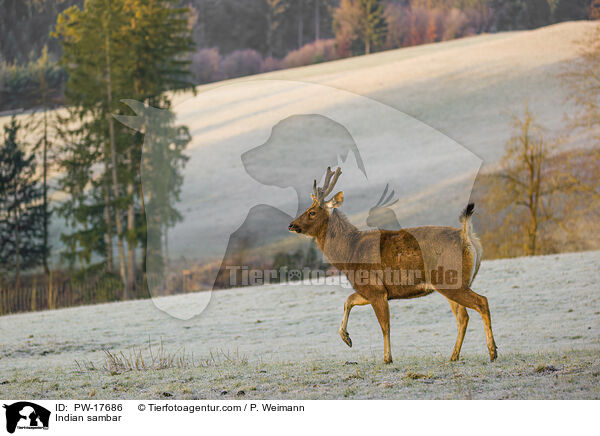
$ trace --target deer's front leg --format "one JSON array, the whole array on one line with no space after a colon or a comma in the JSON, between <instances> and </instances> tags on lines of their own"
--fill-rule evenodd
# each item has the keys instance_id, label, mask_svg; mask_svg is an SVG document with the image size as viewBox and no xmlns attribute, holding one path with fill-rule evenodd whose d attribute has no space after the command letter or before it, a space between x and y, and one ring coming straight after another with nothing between
<instances>
[{"instance_id":1,"label":"deer's front leg","mask_svg":"<svg viewBox=\"0 0 600 436\"><path fill-rule=\"evenodd\" d=\"M347 326L350 312L353 307L357 305L365 305L370 303L359 294L355 292L348 297L344 305L344 313L341 325L340 326L339 332L342 339L349 347L352 347L352 342L350 337L347 331Z\"/></svg>"}]
</instances>

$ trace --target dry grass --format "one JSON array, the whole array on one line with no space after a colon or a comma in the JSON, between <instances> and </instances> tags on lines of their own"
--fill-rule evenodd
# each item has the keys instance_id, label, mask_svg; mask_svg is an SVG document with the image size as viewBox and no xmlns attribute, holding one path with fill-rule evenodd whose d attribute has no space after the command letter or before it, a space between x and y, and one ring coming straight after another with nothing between
<instances>
[{"instance_id":1,"label":"dry grass","mask_svg":"<svg viewBox=\"0 0 600 436\"><path fill-rule=\"evenodd\" d=\"M183 369L205 367L220 365L246 365L248 361L247 357L240 354L238 350L232 352L220 350L210 351L209 356L203 359L195 359L193 353L187 353L183 346L172 351L165 349L162 338L157 346L153 347L151 339L145 347L133 346L126 352L122 351L115 352L108 350L104 350L104 360L101 367L104 371L114 375L132 371L150 371L176 368ZM96 366L92 361L84 362L75 361L76 365L80 371L96 371Z\"/></svg>"}]
</instances>

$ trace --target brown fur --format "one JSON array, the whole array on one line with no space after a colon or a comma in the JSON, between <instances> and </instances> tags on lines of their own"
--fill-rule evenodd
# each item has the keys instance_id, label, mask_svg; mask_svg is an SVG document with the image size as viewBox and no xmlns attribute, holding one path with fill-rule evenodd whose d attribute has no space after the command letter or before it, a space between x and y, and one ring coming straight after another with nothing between
<instances>
[{"instance_id":1,"label":"brown fur","mask_svg":"<svg viewBox=\"0 0 600 436\"><path fill-rule=\"evenodd\" d=\"M448 299L457 321L458 334L451 360L458 360L468 321L467 307L480 313L483 321L490 360L494 360L497 354L491 326L491 321L487 299L473 292L470 287L478 271L482 255L481 243L471 229L470 218L473 208L470 204L461 217L462 228L433 226L410 228L394 231L383 230L361 231L351 224L343 214L336 209L343 201L343 193L339 192L328 202L315 197L311 206L301 215L290 223L290 230L313 237L330 263L346 274L355 291L346 301L343 319L339 332L344 342L351 347L352 342L347 332L348 317L353 306L371 304L379 321L384 338L384 363L392 362L390 342L390 320L388 300L420 297L437 291ZM358 279L359 272L366 271L371 273L390 271L410 270L423 279L419 281L396 283L385 278L381 280L371 280L366 284ZM440 283L437 271L441 266L444 271L456 271L456 283Z\"/></svg>"}]
</instances>

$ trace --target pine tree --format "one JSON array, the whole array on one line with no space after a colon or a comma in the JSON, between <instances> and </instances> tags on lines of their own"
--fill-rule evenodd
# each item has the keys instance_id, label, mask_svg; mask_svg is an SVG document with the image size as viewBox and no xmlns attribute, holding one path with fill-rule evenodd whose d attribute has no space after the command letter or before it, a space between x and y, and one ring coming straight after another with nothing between
<instances>
[{"instance_id":1,"label":"pine tree","mask_svg":"<svg viewBox=\"0 0 600 436\"><path fill-rule=\"evenodd\" d=\"M149 213L145 229L147 232L148 250L148 256L145 262L151 273L161 273L168 264L168 229L182 218L175 205L179 201L183 177L182 170L188 158L182 153L191 139L188 129L184 126L178 126L174 125L175 115L169 110L150 107L133 100L125 101L135 112L137 116L116 116L117 119L125 125L135 130L144 132L143 154L141 160L141 175L143 179L143 193L147 200L142 202Z\"/></svg>"},{"instance_id":2,"label":"pine tree","mask_svg":"<svg viewBox=\"0 0 600 436\"><path fill-rule=\"evenodd\" d=\"M19 287L22 271L39 265L46 254L43 237L44 213L42 202L43 193L34 174L36 167L33 153L28 155L23 150L23 145L18 143L18 133L21 126L13 117L10 123L4 127L4 141L0 151L0 264L3 269L14 272L14 281L15 287Z\"/></svg>"},{"instance_id":3,"label":"pine tree","mask_svg":"<svg viewBox=\"0 0 600 436\"><path fill-rule=\"evenodd\" d=\"M123 155L112 114L117 110L119 103L112 95L125 93L127 82L127 72L123 67L129 50L126 38L127 17L123 0L91 0L86 2L83 11L76 7L69 8L59 16L55 36L60 37L63 47L63 57L60 61L69 73L66 92L69 102L77 108L76 118L83 126L83 143L92 145L98 162L102 162L104 168L99 180L92 180L90 172L88 179L79 182L87 188L100 183L104 192L102 196L94 195L95 199L104 198L104 204L109 203L108 215L105 208L91 207L88 203L80 204L76 199L82 214L85 210L90 216L78 219L88 225L98 220L97 215L103 216L105 236L101 238L98 226L89 228L87 236L81 235L82 229L75 230L80 236L75 238L88 259L94 245L103 239L107 242L112 236L111 226L115 222L118 253L119 273L124 284L126 278L122 205L123 190L119 178L119 171ZM83 151L76 149L74 155L86 161L88 157ZM71 254L80 250L71 244ZM123 287L123 297L127 296ZM74 148L82 146L75 143Z\"/></svg>"},{"instance_id":4,"label":"pine tree","mask_svg":"<svg viewBox=\"0 0 600 436\"><path fill-rule=\"evenodd\" d=\"M42 202L44 219L43 228L44 252L45 254L42 260L42 266L47 277L50 273L49 266L49 257L51 252L51 248L49 244L49 232L50 220L52 213L49 203L49 190L48 173L51 167L52 155L52 143L49 138L49 131L54 123L54 118L49 112L52 105L57 102L57 89L62 82L57 82L50 80L47 76L52 66L49 61L47 47L43 48L41 57L37 60L38 72L38 90L34 91L36 96L35 103L41 107L42 114L39 124L36 128L40 133L40 139L34 148L35 153L41 148L42 182L43 201Z\"/></svg>"},{"instance_id":5,"label":"pine tree","mask_svg":"<svg viewBox=\"0 0 600 436\"><path fill-rule=\"evenodd\" d=\"M133 287L136 273L135 251L141 240L145 245L144 205L140 179L140 166L143 138L141 131L133 133L114 120L114 114L127 114L128 110L119 101L125 98L140 101L157 108L168 109L171 103L164 91L191 88L189 62L184 56L193 49L186 15L187 9L178 7L176 0L87 0L84 11L74 7L59 16L56 34L63 43L62 63L69 72L66 95L75 109L77 122L82 125L80 143L70 145L73 158L86 166L89 159L102 164L102 169L95 177L91 171L85 172L72 190L71 204L63 207L63 214L80 210L79 224L73 223L73 243L70 247L71 255L85 253L84 259L89 263L90 253L104 251L108 272L112 267L112 238L116 235L119 272L124 285L122 297L126 298ZM77 198L82 185L90 192L90 200ZM85 151L85 144L92 148Z\"/></svg>"},{"instance_id":6,"label":"pine tree","mask_svg":"<svg viewBox=\"0 0 600 436\"><path fill-rule=\"evenodd\" d=\"M169 90L193 89L192 77L189 68L190 62L184 56L193 50L194 46L190 34L186 17L187 9L177 7L177 2L172 0L149 1L145 0L131 0L125 4L125 10L133 16L127 35L130 51L126 68L130 73L128 80L130 81L128 98L142 102L154 108L169 110L172 104L165 92ZM143 198L141 194L140 167L143 138L142 132L136 132L127 142L126 190L127 194L127 288L133 287L135 275L135 250L138 241L142 240L142 251L146 252L146 225L139 226L140 217L145 215ZM178 165L174 160L167 160L169 164ZM147 264L144 257L142 264Z\"/></svg>"},{"instance_id":7,"label":"pine tree","mask_svg":"<svg viewBox=\"0 0 600 436\"><path fill-rule=\"evenodd\" d=\"M57 209L58 214L63 217L71 232L62 234L61 239L66 248L60 255L73 268L77 266L90 265L95 254L101 256L108 264L101 262L91 265L96 269L104 267L110 272L110 266L112 246L110 237L112 228L110 218L106 216L111 205L104 194L108 194L107 173L94 174L93 167L103 158L103 146L101 136L94 132L95 125L91 123L76 124L71 121L77 118L78 109L71 106L65 116L58 115L56 141L60 158L58 162L64 175L58 181L58 189L66 195L68 199L60 203Z\"/></svg>"}]
</instances>

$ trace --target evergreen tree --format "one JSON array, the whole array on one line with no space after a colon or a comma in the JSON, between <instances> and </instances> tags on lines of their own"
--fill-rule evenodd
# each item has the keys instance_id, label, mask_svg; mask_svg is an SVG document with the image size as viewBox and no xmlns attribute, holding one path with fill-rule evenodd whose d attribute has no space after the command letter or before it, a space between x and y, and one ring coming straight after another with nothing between
<instances>
[{"instance_id":1,"label":"evergreen tree","mask_svg":"<svg viewBox=\"0 0 600 436\"><path fill-rule=\"evenodd\" d=\"M85 171L72 187L72 181L65 181L65 187L71 191L70 204L65 204L62 210L63 214L78 212L77 222L72 222L73 233L65 238L73 237L70 258L90 262L92 252L104 255L108 272L112 270L112 240L116 235L119 273L124 284L123 295L126 299L134 284L136 271L135 252L141 240L145 245L144 205L140 179L140 162L144 137L142 132L132 132L114 120L113 114L127 114L128 110L119 101L125 98L143 102L156 108L168 109L172 103L164 91L191 88L189 62L184 56L193 49L186 15L187 9L178 7L176 0L88 0L83 10L73 7L59 16L56 35L63 43L62 63L69 73L66 95L76 109L74 114L78 124L82 126L79 142L68 145L74 162L79 161L86 167L90 161L101 164L101 171ZM81 189L90 191L90 199L79 198Z\"/></svg>"},{"instance_id":2,"label":"evergreen tree","mask_svg":"<svg viewBox=\"0 0 600 436\"><path fill-rule=\"evenodd\" d=\"M37 64L43 68L38 71L39 88L35 100L42 110L41 118L38 129L41 137L33 150L37 152L41 148L42 162L42 186L43 198L42 203L44 220L43 224L44 256L41 262L45 273L48 277L50 272L49 267L48 260L51 250L49 243L49 230L51 213L48 196L49 192L48 173L51 165L52 157L52 144L49 138L49 131L55 117L49 114L50 109L54 103L57 103L56 94L56 88L57 84L50 82L47 78L46 70L50 65L47 47L42 50L42 56L38 59Z\"/></svg>"},{"instance_id":3,"label":"evergreen tree","mask_svg":"<svg viewBox=\"0 0 600 436\"><path fill-rule=\"evenodd\" d=\"M125 3L125 11L133 16L127 35L130 50L128 58L129 64L123 66L129 72L127 89L130 91L122 97L142 102L154 108L162 109L168 112L171 106L171 102L165 91L174 90L194 89L189 68L190 63L185 55L193 50L194 44L191 38L186 17L187 9L177 7L177 2L172 0L149 1L145 0L131 0ZM140 223L145 215L143 198L141 192L140 167L142 148L144 137L141 131L136 131L127 141L125 176L127 212L127 288L133 287L135 275L135 251L138 241L142 241L142 253L146 252L146 226ZM165 133L170 141L174 138L166 129L172 126L170 118L169 123L152 126L153 130ZM166 159L165 164L173 166L173 170L177 171L179 163L178 159ZM147 264L144 257L142 263ZM175 196L175 190L170 192ZM169 222L170 227L175 222ZM150 133L146 128L145 133Z\"/></svg>"},{"instance_id":4,"label":"evergreen tree","mask_svg":"<svg viewBox=\"0 0 600 436\"><path fill-rule=\"evenodd\" d=\"M168 266L168 229L183 218L176 208L176 204L179 200L183 178L182 170L188 158L182 153L191 139L188 129L184 126L175 126L175 114L169 110L150 107L133 100L125 101L135 112L137 116L115 116L119 121L138 132L144 132L144 140L140 174L143 180L143 194L147 199L147 203L142 199L142 203L149 213L144 231L144 240L148 241L148 255L146 264L152 273L162 272L164 268Z\"/></svg>"},{"instance_id":5,"label":"evergreen tree","mask_svg":"<svg viewBox=\"0 0 600 436\"><path fill-rule=\"evenodd\" d=\"M94 149L93 154L99 154L97 161L102 162L104 168L99 180L103 184L105 203L110 203L109 214L104 216L105 226L85 228L83 231L92 233L82 238L76 238L79 244L85 244L80 248L87 254L93 252L92 244L103 239L109 240L108 234L102 238L98 233L102 227L112 237L112 223L115 223L118 251L119 273L124 284L126 279L124 244L122 198L124 194L119 179L119 166L122 162L123 151L118 140L119 132L115 132L114 120L111 114L117 110L119 104L112 95L125 92L127 81L127 72L124 68L128 51L126 33L128 23L123 0L88 0L83 10L73 6L59 16L55 35L61 39L63 46L63 57L61 62L69 74L66 93L68 100L77 108L76 121L82 123L84 137L80 144L72 144L76 148L89 143ZM89 216L79 219L87 224L96 220L97 215L102 209L95 207L82 207L81 213L87 212ZM97 184L98 180L93 180L90 171L88 180L81 181L86 188ZM76 149L75 156L86 160L85 152ZM71 245L71 256L79 249ZM79 234L82 230L78 228L75 233ZM122 290L126 298L126 288ZM112 270L110 263L107 269ZM100 198L97 194L92 198Z\"/></svg>"},{"instance_id":6,"label":"evergreen tree","mask_svg":"<svg viewBox=\"0 0 600 436\"><path fill-rule=\"evenodd\" d=\"M4 139L0 152L0 264L3 269L14 272L14 283L17 288L20 283L21 271L40 265L46 253L43 236L43 229L45 216L42 202L43 193L35 176L35 162L33 154L27 155L23 150L23 146L18 144L18 133L21 126L13 117L10 123L4 127Z\"/></svg>"},{"instance_id":7,"label":"evergreen tree","mask_svg":"<svg viewBox=\"0 0 600 436\"><path fill-rule=\"evenodd\" d=\"M109 175L105 170L95 174L92 168L103 159L103 148L100 135L94 133L92 123L75 124L70 121L77 119L77 108L71 107L68 114L58 117L57 141L58 145L59 164L64 175L59 179L58 189L69 197L57 207L58 214L63 217L71 232L62 234L61 239L66 248L60 255L71 267L82 266L104 267L111 272L112 254L111 236L112 227L109 213L110 201L104 194L108 195L108 184L105 179ZM92 265L93 255L98 255L105 260Z\"/></svg>"}]
</instances>

